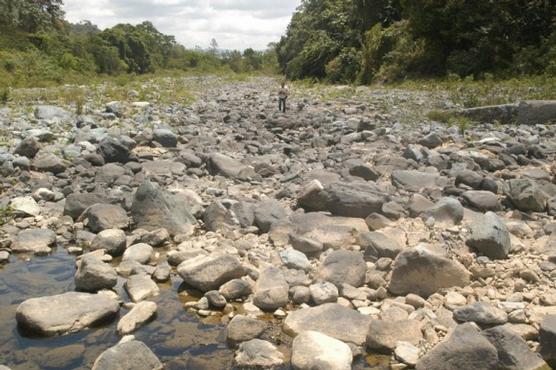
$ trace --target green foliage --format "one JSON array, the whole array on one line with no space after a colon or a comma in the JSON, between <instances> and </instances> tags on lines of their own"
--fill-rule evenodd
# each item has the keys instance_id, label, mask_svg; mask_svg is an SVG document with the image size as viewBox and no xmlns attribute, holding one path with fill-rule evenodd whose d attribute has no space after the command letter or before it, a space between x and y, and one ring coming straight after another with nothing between
<instances>
[{"instance_id":1,"label":"green foliage","mask_svg":"<svg viewBox=\"0 0 556 370\"><path fill-rule=\"evenodd\" d=\"M6 207L0 207L0 226L2 226L9 222L9 221L13 219L14 215L13 214L13 210L11 209L12 208L8 206Z\"/></svg>"},{"instance_id":2,"label":"green foliage","mask_svg":"<svg viewBox=\"0 0 556 370\"><path fill-rule=\"evenodd\" d=\"M449 111L437 110L432 110L427 114L427 118L433 121L439 122L447 124L449 122L453 115L453 113Z\"/></svg>"},{"instance_id":3,"label":"green foliage","mask_svg":"<svg viewBox=\"0 0 556 370\"><path fill-rule=\"evenodd\" d=\"M281 39L277 49L280 68L288 77L296 79L311 78L326 79L333 82L346 80L367 83L375 81L393 81L409 78L454 75L461 77L472 76L478 80L488 75L502 77L537 74L556 75L556 7L553 0L502 0L493 2L480 0L401 0L397 1L379 0L304 0L292 18L285 36Z\"/></svg>"},{"instance_id":4,"label":"green foliage","mask_svg":"<svg viewBox=\"0 0 556 370\"><path fill-rule=\"evenodd\" d=\"M0 103L4 105L6 105L8 102L10 98L10 92L8 88L4 87L5 88L0 88Z\"/></svg>"}]
</instances>

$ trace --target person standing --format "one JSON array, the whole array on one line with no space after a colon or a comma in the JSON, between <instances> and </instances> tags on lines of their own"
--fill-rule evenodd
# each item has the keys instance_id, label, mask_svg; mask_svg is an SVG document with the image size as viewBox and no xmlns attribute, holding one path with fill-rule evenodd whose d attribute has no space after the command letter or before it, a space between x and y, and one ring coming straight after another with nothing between
<instances>
[{"instance_id":1,"label":"person standing","mask_svg":"<svg viewBox=\"0 0 556 370\"><path fill-rule=\"evenodd\" d=\"M283 112L284 114L286 111L286 102L289 95L289 89L285 81L283 81L280 88L278 93L279 103L279 111Z\"/></svg>"}]
</instances>

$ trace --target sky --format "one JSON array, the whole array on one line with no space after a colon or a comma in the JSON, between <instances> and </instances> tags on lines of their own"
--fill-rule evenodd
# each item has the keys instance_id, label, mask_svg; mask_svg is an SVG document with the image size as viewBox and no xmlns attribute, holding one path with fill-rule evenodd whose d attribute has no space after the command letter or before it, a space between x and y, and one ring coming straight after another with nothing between
<instances>
[{"instance_id":1,"label":"sky","mask_svg":"<svg viewBox=\"0 0 556 370\"><path fill-rule=\"evenodd\" d=\"M208 48L212 39L216 39L220 49L234 49L243 50L250 47L261 51L271 42L276 42L285 31L293 13L302 0L64 0L64 7L67 20L74 23L83 20L88 20L102 29L121 23L137 24L145 20L151 21L159 31L176 37L177 41L189 48L199 47Z\"/></svg>"}]
</instances>

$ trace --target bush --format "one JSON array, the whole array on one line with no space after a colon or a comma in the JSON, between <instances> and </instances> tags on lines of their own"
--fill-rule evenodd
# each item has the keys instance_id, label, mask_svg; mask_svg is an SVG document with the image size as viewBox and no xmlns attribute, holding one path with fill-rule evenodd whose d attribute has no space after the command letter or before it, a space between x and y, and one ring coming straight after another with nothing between
<instances>
[{"instance_id":1,"label":"bush","mask_svg":"<svg viewBox=\"0 0 556 370\"><path fill-rule=\"evenodd\" d=\"M0 91L0 103L4 105L7 104L10 98L10 92L8 88L1 88Z\"/></svg>"}]
</instances>

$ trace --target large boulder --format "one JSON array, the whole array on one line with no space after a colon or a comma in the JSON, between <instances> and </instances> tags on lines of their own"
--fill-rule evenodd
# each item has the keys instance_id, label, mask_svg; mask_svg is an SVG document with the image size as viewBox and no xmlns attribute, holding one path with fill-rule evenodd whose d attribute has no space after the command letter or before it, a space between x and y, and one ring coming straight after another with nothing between
<instances>
[{"instance_id":1,"label":"large boulder","mask_svg":"<svg viewBox=\"0 0 556 370\"><path fill-rule=\"evenodd\" d=\"M64 215L69 215L76 221L86 209L95 204L104 203L108 203L108 199L105 195L97 193L72 193L66 197L64 208Z\"/></svg>"},{"instance_id":2,"label":"large boulder","mask_svg":"<svg viewBox=\"0 0 556 370\"><path fill-rule=\"evenodd\" d=\"M502 259L507 258L511 247L511 241L509 232L506 226L500 218L494 212L487 212L484 216L477 219L470 225L471 234L466 241L467 245L477 250L486 256L493 259Z\"/></svg>"},{"instance_id":3,"label":"large boulder","mask_svg":"<svg viewBox=\"0 0 556 370\"><path fill-rule=\"evenodd\" d=\"M416 370L459 370L463 369L486 370L497 369L499 359L496 347L489 342L472 324L467 323L456 327L451 335L446 339L438 344L424 356L419 360L416 366Z\"/></svg>"},{"instance_id":4,"label":"large boulder","mask_svg":"<svg viewBox=\"0 0 556 370\"><path fill-rule=\"evenodd\" d=\"M126 212L121 206L110 204L95 204L90 207L83 213L81 217L88 220L87 226L91 231L97 233L109 229L127 229L129 225L129 220Z\"/></svg>"},{"instance_id":5,"label":"large boulder","mask_svg":"<svg viewBox=\"0 0 556 370\"><path fill-rule=\"evenodd\" d=\"M392 184L398 187L411 191L417 192L424 188L434 188L442 185L443 180L442 177L434 173L422 172L414 170L397 170L392 172Z\"/></svg>"},{"instance_id":6,"label":"large boulder","mask_svg":"<svg viewBox=\"0 0 556 370\"><path fill-rule=\"evenodd\" d=\"M398 320L394 321L390 320L372 320L370 324L369 331L367 336L366 345L369 350L389 354L396 348L398 341L407 342L417 346L423 337L421 330L421 323L416 320Z\"/></svg>"},{"instance_id":7,"label":"large boulder","mask_svg":"<svg viewBox=\"0 0 556 370\"><path fill-rule=\"evenodd\" d=\"M443 288L449 288L455 286L466 286L469 282L470 274L463 265L446 257L436 254L420 246L400 252L395 260L390 283L388 288L391 293L397 295L405 295L412 293L419 295L423 297L427 297Z\"/></svg>"},{"instance_id":8,"label":"large boulder","mask_svg":"<svg viewBox=\"0 0 556 370\"><path fill-rule=\"evenodd\" d=\"M108 295L102 294L94 294L74 292L69 292L63 294L29 299L21 303L18 307L16 313L16 319L19 325L25 329L37 334L49 336L76 332L96 323L104 320L117 314L119 310L119 304L115 299Z\"/></svg>"},{"instance_id":9,"label":"large boulder","mask_svg":"<svg viewBox=\"0 0 556 370\"><path fill-rule=\"evenodd\" d=\"M319 277L323 280L328 281L340 288L343 283L358 287L364 285L367 267L362 253L354 251L338 250L330 253L322 263L319 272Z\"/></svg>"},{"instance_id":10,"label":"large boulder","mask_svg":"<svg viewBox=\"0 0 556 370\"><path fill-rule=\"evenodd\" d=\"M295 370L351 370L351 367L353 355L349 346L341 341L321 333L314 331L304 331L295 338L292 345L292 365Z\"/></svg>"},{"instance_id":11,"label":"large boulder","mask_svg":"<svg viewBox=\"0 0 556 370\"><path fill-rule=\"evenodd\" d=\"M91 292L95 292L104 289L110 289L116 285L117 281L117 274L114 268L108 264L103 262L96 255L84 255L75 274L75 285L77 290Z\"/></svg>"},{"instance_id":12,"label":"large boulder","mask_svg":"<svg viewBox=\"0 0 556 370\"><path fill-rule=\"evenodd\" d=\"M287 316L283 326L284 331L291 335L296 335L308 330L319 332L345 342L361 346L365 343L371 320L369 316L362 315L357 311L347 308L337 303L327 303L316 307L305 308L292 312Z\"/></svg>"},{"instance_id":13,"label":"large boulder","mask_svg":"<svg viewBox=\"0 0 556 370\"><path fill-rule=\"evenodd\" d=\"M548 362L552 367L556 367L556 315L547 315L541 322L539 331L540 353L544 360Z\"/></svg>"},{"instance_id":14,"label":"large boulder","mask_svg":"<svg viewBox=\"0 0 556 370\"><path fill-rule=\"evenodd\" d=\"M141 184L134 197L131 209L131 215L137 227L152 231L156 229L163 228L167 229L173 235L187 232L192 225L196 224L196 220L190 212L186 203L175 196L162 190L159 186L147 180Z\"/></svg>"},{"instance_id":15,"label":"large boulder","mask_svg":"<svg viewBox=\"0 0 556 370\"><path fill-rule=\"evenodd\" d=\"M256 368L269 369L284 365L284 356L272 343L259 339L253 339L246 342L241 343L235 357L235 362L238 367L243 369L246 368Z\"/></svg>"},{"instance_id":16,"label":"large boulder","mask_svg":"<svg viewBox=\"0 0 556 370\"><path fill-rule=\"evenodd\" d=\"M530 349L526 341L510 329L503 326L498 326L481 332L491 344L495 346L498 352L499 368L510 370L535 370L548 369L547 365L539 355Z\"/></svg>"},{"instance_id":17,"label":"large boulder","mask_svg":"<svg viewBox=\"0 0 556 370\"><path fill-rule=\"evenodd\" d=\"M182 262L177 269L178 273L186 283L192 287L205 292L212 290L216 290L222 285L230 280L242 277L245 273L243 266L236 257L230 255L214 256L216 255L208 256L200 255Z\"/></svg>"},{"instance_id":18,"label":"large boulder","mask_svg":"<svg viewBox=\"0 0 556 370\"><path fill-rule=\"evenodd\" d=\"M46 254L50 253L52 251L51 247L56 243L56 233L48 229L27 229L19 232L13 241L10 248L15 253L23 253Z\"/></svg>"},{"instance_id":19,"label":"large boulder","mask_svg":"<svg viewBox=\"0 0 556 370\"><path fill-rule=\"evenodd\" d=\"M153 352L142 342L135 340L123 342L109 348L100 354L93 364L92 370L163 370L163 365Z\"/></svg>"},{"instance_id":20,"label":"large boulder","mask_svg":"<svg viewBox=\"0 0 556 370\"><path fill-rule=\"evenodd\" d=\"M543 124L556 121L556 100L529 100L527 101L521 101L518 106L517 111L517 123L528 125Z\"/></svg>"},{"instance_id":21,"label":"large boulder","mask_svg":"<svg viewBox=\"0 0 556 370\"><path fill-rule=\"evenodd\" d=\"M284 307L288 302L289 286L281 270L275 267L268 267L260 273L254 289L254 295L253 302L256 306L265 311L273 311L280 307Z\"/></svg>"},{"instance_id":22,"label":"large boulder","mask_svg":"<svg viewBox=\"0 0 556 370\"><path fill-rule=\"evenodd\" d=\"M534 181L526 179L513 179L505 182L505 194L513 205L518 209L525 212L542 212L546 211L548 196Z\"/></svg>"},{"instance_id":23,"label":"large boulder","mask_svg":"<svg viewBox=\"0 0 556 370\"><path fill-rule=\"evenodd\" d=\"M328 211L334 215L349 217L364 218L375 212L380 212L382 206L387 200L385 196L377 189L373 186L363 183L339 183L335 182L324 186L317 180L313 180L304 190L298 198L298 206L310 212Z\"/></svg>"}]
</instances>

